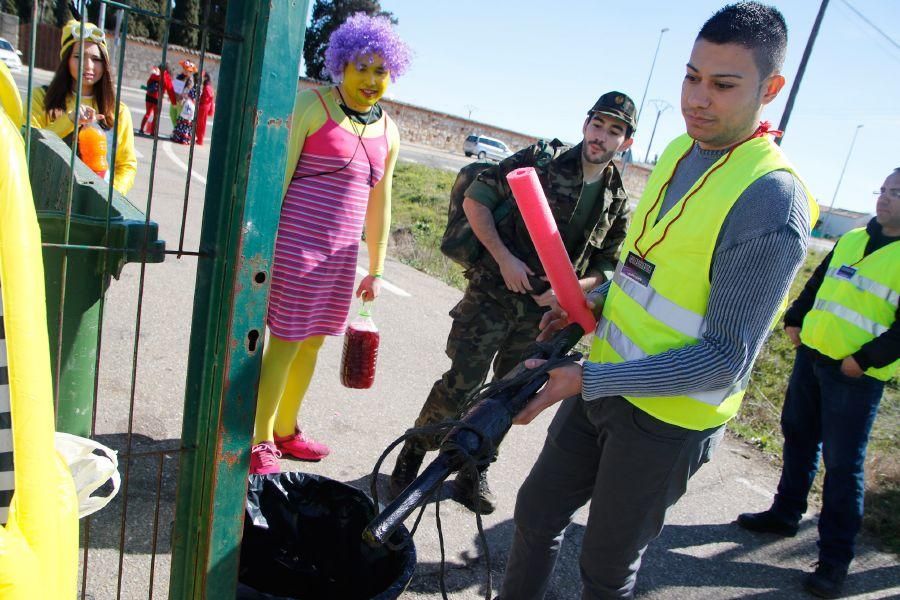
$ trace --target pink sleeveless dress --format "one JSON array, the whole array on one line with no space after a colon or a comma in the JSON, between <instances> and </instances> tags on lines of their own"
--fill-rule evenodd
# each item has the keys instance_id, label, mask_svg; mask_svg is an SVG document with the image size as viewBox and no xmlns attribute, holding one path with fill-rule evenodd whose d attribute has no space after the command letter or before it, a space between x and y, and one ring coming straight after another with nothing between
<instances>
[{"instance_id":1,"label":"pink sleeveless dress","mask_svg":"<svg viewBox=\"0 0 900 600\"><path fill-rule=\"evenodd\" d=\"M362 138L343 128L333 119L321 95L314 90L327 113L326 123L306 139L291 182L284 197L276 240L267 323L272 334L284 340L297 341L319 335L343 335L353 295L358 252L370 191L383 176L388 153L387 114L383 116L385 134L376 137Z\"/></svg>"}]
</instances>

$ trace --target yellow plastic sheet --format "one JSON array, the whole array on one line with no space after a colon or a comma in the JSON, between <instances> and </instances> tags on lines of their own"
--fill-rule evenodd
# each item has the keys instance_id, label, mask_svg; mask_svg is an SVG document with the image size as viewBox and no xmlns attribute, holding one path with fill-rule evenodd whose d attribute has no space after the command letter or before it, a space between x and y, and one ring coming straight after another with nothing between
<instances>
[{"instance_id":1,"label":"yellow plastic sheet","mask_svg":"<svg viewBox=\"0 0 900 600\"><path fill-rule=\"evenodd\" d=\"M0 244L0 278L7 347L15 471L15 487L7 525L0 528L0 600L72 599L77 594L78 545L77 498L73 480L65 464L54 448L54 420L40 235L34 208L22 138L18 128L21 123L21 100L6 66L0 62Z\"/></svg>"}]
</instances>

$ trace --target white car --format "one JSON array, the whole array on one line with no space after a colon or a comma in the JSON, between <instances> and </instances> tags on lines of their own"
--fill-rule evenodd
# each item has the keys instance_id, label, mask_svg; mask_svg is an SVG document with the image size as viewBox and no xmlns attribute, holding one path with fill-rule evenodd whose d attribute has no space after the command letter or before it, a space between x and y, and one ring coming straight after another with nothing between
<instances>
[{"instance_id":1,"label":"white car","mask_svg":"<svg viewBox=\"0 0 900 600\"><path fill-rule=\"evenodd\" d=\"M21 60L22 53L14 48L11 43L4 38L0 38L0 58L7 66L12 71L20 71L23 67Z\"/></svg>"},{"instance_id":2,"label":"white car","mask_svg":"<svg viewBox=\"0 0 900 600\"><path fill-rule=\"evenodd\" d=\"M466 156L477 156L479 160L491 159L497 161L499 161L511 155L512 151L501 140L473 134L468 136L464 142L463 150Z\"/></svg>"}]
</instances>

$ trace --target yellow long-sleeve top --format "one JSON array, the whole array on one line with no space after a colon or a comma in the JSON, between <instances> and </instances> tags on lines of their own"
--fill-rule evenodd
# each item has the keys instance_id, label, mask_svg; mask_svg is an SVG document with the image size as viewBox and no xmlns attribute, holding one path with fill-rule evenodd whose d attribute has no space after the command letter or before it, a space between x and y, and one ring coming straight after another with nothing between
<instances>
[{"instance_id":1,"label":"yellow long-sleeve top","mask_svg":"<svg viewBox=\"0 0 900 600\"><path fill-rule=\"evenodd\" d=\"M133 122L130 110L124 103L120 103L118 110L117 133L117 145L115 157L115 170L113 176L113 187L122 194L126 196L134 184L137 168L137 161L134 144ZM57 134L60 138L64 138L74 131L74 125L66 113L75 110L75 95L71 93L66 102L66 112L54 120L50 119L44 109L45 88L41 87L33 89L31 108L31 125ZM82 97L82 103L97 109L93 97Z\"/></svg>"},{"instance_id":2,"label":"yellow long-sleeve top","mask_svg":"<svg viewBox=\"0 0 900 600\"><path fill-rule=\"evenodd\" d=\"M388 141L388 154L383 177L370 192L365 221L365 228L369 259L369 274L378 276L383 273L391 220L391 198L393 173L400 147L399 130L393 121L384 112L381 118L367 126L364 134L366 138L375 138L385 134L385 127ZM329 116L342 127L355 134L350 120L343 112L336 100L333 86L325 86L317 89L328 106L327 112L313 90L307 89L298 93L293 112L283 191L283 197L287 190L303 149L305 139L314 133L325 124Z\"/></svg>"}]
</instances>

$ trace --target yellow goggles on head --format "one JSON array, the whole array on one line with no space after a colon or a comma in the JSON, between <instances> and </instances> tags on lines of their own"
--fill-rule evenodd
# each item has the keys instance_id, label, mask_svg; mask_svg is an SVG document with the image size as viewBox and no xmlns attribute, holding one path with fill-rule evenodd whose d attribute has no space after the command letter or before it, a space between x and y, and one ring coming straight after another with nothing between
<instances>
[{"instance_id":1,"label":"yellow goggles on head","mask_svg":"<svg viewBox=\"0 0 900 600\"><path fill-rule=\"evenodd\" d=\"M92 23L85 23L83 28L81 22L75 20L71 20L62 29L60 57L61 59L69 47L77 41L82 39L96 43L106 51L106 36L104 30Z\"/></svg>"}]
</instances>

